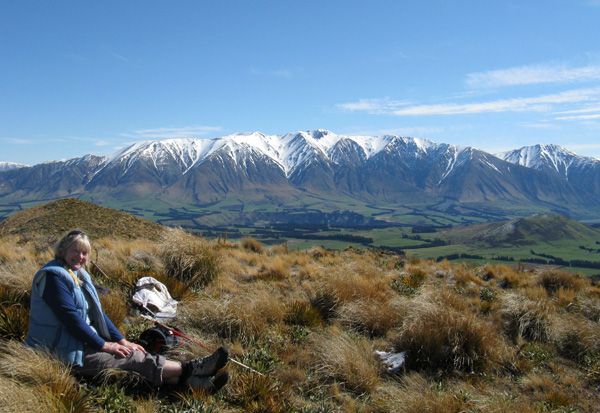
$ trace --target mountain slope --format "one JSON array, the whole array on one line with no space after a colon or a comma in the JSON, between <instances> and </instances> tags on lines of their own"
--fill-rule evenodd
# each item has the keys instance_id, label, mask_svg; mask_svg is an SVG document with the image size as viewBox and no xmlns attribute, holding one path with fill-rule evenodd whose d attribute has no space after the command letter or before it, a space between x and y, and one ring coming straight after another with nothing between
<instances>
[{"instance_id":1,"label":"mountain slope","mask_svg":"<svg viewBox=\"0 0 600 413\"><path fill-rule=\"evenodd\" d=\"M552 174L562 178L583 191L596 194L600 193L600 160L593 158L580 156L558 145L543 145L539 144L497 154L497 156L509 162Z\"/></svg>"},{"instance_id":2,"label":"mountain slope","mask_svg":"<svg viewBox=\"0 0 600 413\"><path fill-rule=\"evenodd\" d=\"M418 206L438 204L450 209L459 204L475 210L496 210L508 216L516 210L529 214L539 211L549 211L580 217L590 217L600 213L600 162L593 163L574 154L563 155L561 163L554 157L533 156L533 151L495 156L476 149L400 136L345 136L322 130L267 136L258 132L231 135L210 140L194 139L173 139L137 143L109 157L87 156L66 161L52 162L0 172L0 199L6 202L44 201L65 197L85 197L99 203L162 203L172 205L202 205L236 198L241 205L249 201L269 208L293 204L306 209L315 199L328 204L331 211L336 210L335 200L343 198L360 210L367 205ZM245 214L244 219L255 219Z\"/></svg>"}]
</instances>

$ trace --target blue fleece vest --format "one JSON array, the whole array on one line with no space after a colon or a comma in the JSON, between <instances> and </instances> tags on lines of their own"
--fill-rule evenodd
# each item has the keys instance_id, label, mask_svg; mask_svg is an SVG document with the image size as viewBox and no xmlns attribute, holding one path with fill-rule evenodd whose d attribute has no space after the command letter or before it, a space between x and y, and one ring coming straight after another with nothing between
<instances>
[{"instance_id":1,"label":"blue fleece vest","mask_svg":"<svg viewBox=\"0 0 600 413\"><path fill-rule=\"evenodd\" d=\"M46 303L42 297L46 281L46 273L50 272L60 277L67 285L80 316L92 326L100 336L106 340L110 340L110 335L102 311L98 295L89 275L83 268L78 271L79 278L82 282L81 287L77 285L71 275L62 265L59 261L53 260L40 269L34 277L32 286L29 330L24 343L35 348L41 348L49 350L56 354L63 362L75 365L82 366L85 343L72 336ZM86 293L90 299L86 301Z\"/></svg>"}]
</instances>

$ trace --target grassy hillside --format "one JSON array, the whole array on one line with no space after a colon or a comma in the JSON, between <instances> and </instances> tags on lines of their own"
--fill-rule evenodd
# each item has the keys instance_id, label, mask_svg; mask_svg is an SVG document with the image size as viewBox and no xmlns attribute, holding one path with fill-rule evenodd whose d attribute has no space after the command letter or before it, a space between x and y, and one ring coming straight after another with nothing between
<instances>
[{"instance_id":1,"label":"grassy hillside","mask_svg":"<svg viewBox=\"0 0 600 413\"><path fill-rule=\"evenodd\" d=\"M110 237L130 239L141 238L156 239L160 238L164 228L156 223L136 217L128 213L100 206L93 203L74 199L61 199L55 201L28 208L9 217L0 223L0 236L16 234L26 234L30 236L59 236L66 231L75 228L82 228L93 238Z\"/></svg>"},{"instance_id":2,"label":"grassy hillside","mask_svg":"<svg viewBox=\"0 0 600 413\"><path fill-rule=\"evenodd\" d=\"M474 246L478 245L489 247L508 245L512 246L517 245L523 246L534 245L544 242L550 243L576 240L582 243L587 243L600 240L600 231L564 216L553 214L537 214L526 218L515 219L508 221L486 223L448 230L441 232L440 236L452 242Z\"/></svg>"},{"instance_id":3,"label":"grassy hillside","mask_svg":"<svg viewBox=\"0 0 600 413\"><path fill-rule=\"evenodd\" d=\"M235 359L265 374L265 378L230 363L231 382L218 394L209 396L174 388L153 389L131 376L112 374L93 382L80 382L50 356L32 352L19 345L27 329L30 285L34 272L51 257L50 251L38 248L44 227L34 227L31 219L16 223L30 222L29 234L4 224L0 244L0 411L275 412L474 412L597 411L600 401L600 287L583 277L554 270L527 272L500 266L479 267L398 256L397 254L349 248L335 253L319 248L294 252L285 244L266 247L250 237L237 242L210 241L176 230L162 230L146 238L124 239L120 233L94 236L93 260L104 274L90 267L94 280L110 289L102 299L105 311L128 338L134 341L150 323L130 312L128 305L136 279L151 274L163 281L180 304L174 325L212 350L225 344ZM376 352L406 353L406 364L396 372L391 373ZM181 360L204 355L208 351L187 341L168 356ZM89 222L102 222L94 216L87 216Z\"/></svg>"}]
</instances>

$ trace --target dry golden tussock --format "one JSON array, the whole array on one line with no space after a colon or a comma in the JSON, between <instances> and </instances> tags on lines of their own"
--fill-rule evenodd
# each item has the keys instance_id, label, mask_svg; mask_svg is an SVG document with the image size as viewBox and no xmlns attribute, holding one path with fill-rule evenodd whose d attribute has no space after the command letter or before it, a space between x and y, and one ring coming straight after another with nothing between
<instances>
[{"instance_id":1,"label":"dry golden tussock","mask_svg":"<svg viewBox=\"0 0 600 413\"><path fill-rule=\"evenodd\" d=\"M0 342L0 380L9 386L2 386L0 393L0 405L2 411L45 411L68 412L86 411L90 404L90 400L80 387L77 381L71 374L69 368L49 355L37 352L15 341Z\"/></svg>"},{"instance_id":2,"label":"dry golden tussock","mask_svg":"<svg viewBox=\"0 0 600 413\"><path fill-rule=\"evenodd\" d=\"M546 289L549 294L555 294L560 288L572 290L577 292L585 287L589 287L591 283L587 280L584 280L579 274L571 274L556 270L551 270L542 272L538 276L538 284Z\"/></svg>"},{"instance_id":3,"label":"dry golden tussock","mask_svg":"<svg viewBox=\"0 0 600 413\"><path fill-rule=\"evenodd\" d=\"M99 296L102 307L103 310L116 327L122 329L124 320L125 320L128 314L129 310L127 306L127 298L119 290L113 289L109 289L107 293Z\"/></svg>"},{"instance_id":4,"label":"dry golden tussock","mask_svg":"<svg viewBox=\"0 0 600 413\"><path fill-rule=\"evenodd\" d=\"M186 323L191 327L199 329L209 334L214 334L222 338L233 340L240 340L244 342L252 342L266 334L273 325L283 322L285 310L279 299L263 291L250 298L246 296L225 298L209 298L192 302L183 310Z\"/></svg>"},{"instance_id":5,"label":"dry golden tussock","mask_svg":"<svg viewBox=\"0 0 600 413\"><path fill-rule=\"evenodd\" d=\"M405 300L395 297L382 302L370 299L347 302L341 304L337 311L337 319L346 327L350 330L364 334L370 337L383 337L394 328L400 326L405 315L410 312L409 303Z\"/></svg>"},{"instance_id":6,"label":"dry golden tussock","mask_svg":"<svg viewBox=\"0 0 600 413\"><path fill-rule=\"evenodd\" d=\"M473 267L452 262L411 259L387 253L349 248L343 251L328 251L316 246L308 251L291 251L286 244L266 248L249 238L239 243L212 242L177 230L171 230L159 241L104 239L95 242L91 259L102 271L89 264L88 269L97 283L109 287L109 293L102 297L103 308L133 341L145 327L125 303L133 293L135 281L149 275L166 284L173 297L180 301L176 325L188 336L212 349L225 344L233 357L266 374L266 379L229 364L232 380L217 397L181 392L179 397L165 397L122 379L115 383L100 383L94 392L81 388L67 368L46 355L35 353L7 339L22 339L27 329L29 292L33 275L53 254L38 238L0 238L0 344L0 411L92 411L118 409L133 411L225 411L288 412L303 411L418 412L463 411L481 412L558 410L565 411L588 411L600 401L595 389L600 383L600 288L585 278L554 270L529 273L502 266ZM391 374L376 356L374 350L406 352L406 363L399 374ZM179 361L208 354L208 350L187 342L169 355Z\"/></svg>"},{"instance_id":7,"label":"dry golden tussock","mask_svg":"<svg viewBox=\"0 0 600 413\"><path fill-rule=\"evenodd\" d=\"M181 230L171 230L166 233L159 247L159 253L164 264L164 270L167 275L177 278L191 287L203 287L209 284L221 274L221 257L217 250L217 246L205 240L186 233Z\"/></svg>"},{"instance_id":8,"label":"dry golden tussock","mask_svg":"<svg viewBox=\"0 0 600 413\"><path fill-rule=\"evenodd\" d=\"M245 237L241 242L241 247L245 250L259 254L261 254L265 251L262 245L259 241L252 237Z\"/></svg>"},{"instance_id":9,"label":"dry golden tussock","mask_svg":"<svg viewBox=\"0 0 600 413\"><path fill-rule=\"evenodd\" d=\"M314 368L319 376L326 380L334 380L345 389L357 394L369 394L373 392L379 382L379 370L374 355L374 350L370 341L361 336L352 336L343 332L333 330L326 334L315 338L314 348L315 364Z\"/></svg>"},{"instance_id":10,"label":"dry golden tussock","mask_svg":"<svg viewBox=\"0 0 600 413\"><path fill-rule=\"evenodd\" d=\"M460 312L431 301L415 301L406 315L397 335L391 340L395 351L407 351L407 367L412 369L451 372L455 370L469 372L473 371L482 372L490 368L496 368L505 358L508 352L502 339L495 327L490 323L469 312Z\"/></svg>"},{"instance_id":11,"label":"dry golden tussock","mask_svg":"<svg viewBox=\"0 0 600 413\"><path fill-rule=\"evenodd\" d=\"M292 264L292 260L287 256L274 256L264 260L260 264L260 268L258 269L257 278L264 280L273 281L280 281L288 278Z\"/></svg>"},{"instance_id":12,"label":"dry golden tussock","mask_svg":"<svg viewBox=\"0 0 600 413\"><path fill-rule=\"evenodd\" d=\"M530 298L526 296L513 293L506 295L502 300L502 307L501 312L505 325L505 332L512 340L523 339L531 341L536 341L547 342L551 336L550 325L555 314L554 304L542 296ZM527 289L529 293L536 290Z\"/></svg>"}]
</instances>

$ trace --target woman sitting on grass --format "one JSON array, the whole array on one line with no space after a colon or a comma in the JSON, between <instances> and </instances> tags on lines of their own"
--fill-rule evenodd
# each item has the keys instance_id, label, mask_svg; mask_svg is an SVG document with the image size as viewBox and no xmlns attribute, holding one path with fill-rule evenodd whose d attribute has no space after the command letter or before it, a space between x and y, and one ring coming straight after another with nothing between
<instances>
[{"instance_id":1,"label":"woman sitting on grass","mask_svg":"<svg viewBox=\"0 0 600 413\"><path fill-rule=\"evenodd\" d=\"M176 384L210 392L217 391L225 385L228 379L228 373L216 374L228 361L228 351L223 346L209 356L182 363L170 360L160 355L151 355L141 346L126 340L102 310L98 295L89 275L84 269L91 247L88 235L77 229L65 235L55 247L55 259L47 264L36 273L32 286L29 330L24 342L29 346L49 350L57 355L59 359L70 365L74 371L85 377L92 377L108 369L118 369L137 373L153 385Z\"/></svg>"}]
</instances>

